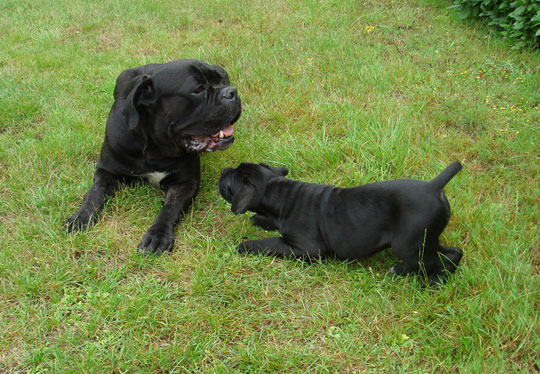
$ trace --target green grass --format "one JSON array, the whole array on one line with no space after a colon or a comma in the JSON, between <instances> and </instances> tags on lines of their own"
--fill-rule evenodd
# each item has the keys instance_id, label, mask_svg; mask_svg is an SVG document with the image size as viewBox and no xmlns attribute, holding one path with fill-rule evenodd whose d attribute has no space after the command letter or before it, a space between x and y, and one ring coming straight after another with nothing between
<instances>
[{"instance_id":1,"label":"green grass","mask_svg":"<svg viewBox=\"0 0 540 374\"><path fill-rule=\"evenodd\" d=\"M28 2L3 0L0 11L0 372L44 373L269 373L536 373L540 366L539 280L540 68L538 52L514 51L510 45L488 36L480 23L461 22L443 0L289 1L232 0L225 2L162 1L58 2L43 0ZM248 215L234 216L216 189L220 169L248 160L288 166L293 179L347 186L394 178L431 179L454 159L463 162L464 170L445 188L454 213L442 241L464 249L464 258L455 276L442 288L424 290L416 277L391 279L386 273L396 260L388 251L357 263L332 261L310 264L289 260L237 255L235 248L243 238L263 238L272 235L249 225ZM139 258L134 249L161 206L162 193L147 185L123 190L109 202L97 225L87 233L67 236L60 224L75 211L90 186L117 75L128 67L180 58L195 58L223 65L242 96L245 112L236 126L236 142L228 151L204 155L201 192L188 216L177 227L175 252L157 259Z\"/></svg>"}]
</instances>

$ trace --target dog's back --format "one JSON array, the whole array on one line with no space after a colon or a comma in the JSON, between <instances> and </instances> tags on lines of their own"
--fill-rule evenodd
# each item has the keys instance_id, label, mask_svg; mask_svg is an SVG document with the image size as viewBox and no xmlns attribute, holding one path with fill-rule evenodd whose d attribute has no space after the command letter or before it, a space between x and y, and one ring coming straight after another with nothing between
<instances>
[{"instance_id":1,"label":"dog's back","mask_svg":"<svg viewBox=\"0 0 540 374\"><path fill-rule=\"evenodd\" d=\"M443 187L463 168L457 162L450 165L434 179L430 181L425 181L413 179L401 179L371 183L353 188L334 188L331 199L324 212L326 231L332 247L346 250L339 257L347 258L356 257L364 257L380 249L388 248L391 244L396 228L409 225L414 222L413 226L426 230L440 233L448 223L450 216L450 206L443 192ZM346 236L351 239L345 241Z\"/></svg>"}]
</instances>

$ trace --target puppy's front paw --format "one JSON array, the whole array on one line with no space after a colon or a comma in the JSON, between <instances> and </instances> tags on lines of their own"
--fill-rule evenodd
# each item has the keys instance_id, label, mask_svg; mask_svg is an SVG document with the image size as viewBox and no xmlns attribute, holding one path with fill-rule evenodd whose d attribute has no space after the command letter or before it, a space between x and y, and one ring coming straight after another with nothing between
<instances>
[{"instance_id":1,"label":"puppy's front paw","mask_svg":"<svg viewBox=\"0 0 540 374\"><path fill-rule=\"evenodd\" d=\"M240 254L244 254L248 252L249 251L246 245L246 242L241 242L237 248L237 250Z\"/></svg>"},{"instance_id":2,"label":"puppy's front paw","mask_svg":"<svg viewBox=\"0 0 540 374\"><path fill-rule=\"evenodd\" d=\"M259 227L267 231L272 231L277 229L277 227L271 219L265 216L258 214L256 214L250 218L251 221L254 226Z\"/></svg>"},{"instance_id":3,"label":"puppy's front paw","mask_svg":"<svg viewBox=\"0 0 540 374\"><path fill-rule=\"evenodd\" d=\"M142 239L138 246L137 251L138 255L150 255L159 256L165 252L172 251L174 244L174 231L167 231L158 229L150 228L145 234Z\"/></svg>"},{"instance_id":4,"label":"puppy's front paw","mask_svg":"<svg viewBox=\"0 0 540 374\"><path fill-rule=\"evenodd\" d=\"M68 233L71 233L79 231L86 231L93 222L92 215L84 210L79 210L69 218L63 223L64 230Z\"/></svg>"},{"instance_id":5,"label":"puppy's front paw","mask_svg":"<svg viewBox=\"0 0 540 374\"><path fill-rule=\"evenodd\" d=\"M394 275L403 275L403 276L407 275L418 274L418 266L412 266L408 265L405 263L398 263L390 269L389 273L393 274Z\"/></svg>"},{"instance_id":6,"label":"puppy's front paw","mask_svg":"<svg viewBox=\"0 0 540 374\"><path fill-rule=\"evenodd\" d=\"M258 254L259 252L257 249L250 246L250 241L244 241L239 245L237 249L239 253L244 254L249 253Z\"/></svg>"}]
</instances>

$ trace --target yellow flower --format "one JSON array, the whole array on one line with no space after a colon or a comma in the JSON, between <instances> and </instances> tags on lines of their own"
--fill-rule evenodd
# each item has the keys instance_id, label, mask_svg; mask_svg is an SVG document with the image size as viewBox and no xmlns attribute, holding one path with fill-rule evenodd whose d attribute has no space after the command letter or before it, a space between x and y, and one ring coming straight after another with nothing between
<instances>
[{"instance_id":1,"label":"yellow flower","mask_svg":"<svg viewBox=\"0 0 540 374\"><path fill-rule=\"evenodd\" d=\"M375 27L376 26L369 25L364 27L363 32L364 34L368 34L372 33Z\"/></svg>"}]
</instances>

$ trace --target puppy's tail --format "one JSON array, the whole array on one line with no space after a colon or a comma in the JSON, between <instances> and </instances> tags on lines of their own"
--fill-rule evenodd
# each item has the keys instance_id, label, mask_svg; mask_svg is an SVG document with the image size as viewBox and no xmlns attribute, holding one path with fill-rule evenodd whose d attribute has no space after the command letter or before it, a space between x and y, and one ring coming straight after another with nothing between
<instances>
[{"instance_id":1,"label":"puppy's tail","mask_svg":"<svg viewBox=\"0 0 540 374\"><path fill-rule=\"evenodd\" d=\"M458 162L453 162L443 171L436 177L428 183L435 189L442 190L447 183L462 169L462 165Z\"/></svg>"}]
</instances>

